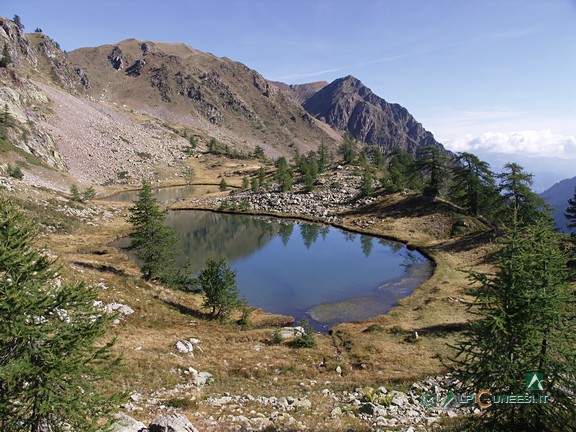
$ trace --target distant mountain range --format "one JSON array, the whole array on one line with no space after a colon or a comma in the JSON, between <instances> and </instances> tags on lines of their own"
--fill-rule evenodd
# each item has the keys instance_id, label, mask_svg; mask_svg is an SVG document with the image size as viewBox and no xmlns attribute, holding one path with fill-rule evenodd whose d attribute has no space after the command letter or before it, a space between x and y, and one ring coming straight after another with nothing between
<instances>
[{"instance_id":1,"label":"distant mountain range","mask_svg":"<svg viewBox=\"0 0 576 432\"><path fill-rule=\"evenodd\" d=\"M555 184L540 195L545 201L549 205L553 208L552 214L556 224L557 228L563 232L569 232L566 226L567 220L564 215L565 211L568 206L568 200L574 197L576 185L576 177L565 179Z\"/></svg>"},{"instance_id":2,"label":"distant mountain range","mask_svg":"<svg viewBox=\"0 0 576 432\"><path fill-rule=\"evenodd\" d=\"M514 162L522 166L528 172L534 175L533 182L533 188L536 193L542 193L556 183L564 179L570 178L576 175L576 160L565 159L549 157L538 157L503 153L479 151L473 151L479 158L488 162L494 172L502 172L504 165L509 162Z\"/></svg>"}]
</instances>

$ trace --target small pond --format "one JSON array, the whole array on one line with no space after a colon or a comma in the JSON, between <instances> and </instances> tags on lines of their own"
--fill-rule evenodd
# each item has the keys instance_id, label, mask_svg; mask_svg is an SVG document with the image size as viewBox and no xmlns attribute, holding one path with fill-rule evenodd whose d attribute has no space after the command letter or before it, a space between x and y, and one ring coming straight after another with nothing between
<instances>
[{"instance_id":1,"label":"small pond","mask_svg":"<svg viewBox=\"0 0 576 432\"><path fill-rule=\"evenodd\" d=\"M220 188L216 185L187 185L185 186L179 186L159 188L153 189L154 196L160 203L164 203L194 196L202 196L211 193L217 192ZM108 201L129 202L138 200L139 190L132 190L117 193L106 198Z\"/></svg>"},{"instance_id":2,"label":"small pond","mask_svg":"<svg viewBox=\"0 0 576 432\"><path fill-rule=\"evenodd\" d=\"M385 313L432 275L433 265L417 251L410 251L401 243L353 233L328 226L273 218L225 214L203 211L185 210L169 212L165 221L175 229L179 241L178 246L182 252L178 262L183 267L188 260L192 263L192 271L198 273L209 256L224 256L236 272L239 290L251 306L270 312L292 316L297 320L306 317L316 331L326 331L336 323L362 320Z\"/></svg>"}]
</instances>

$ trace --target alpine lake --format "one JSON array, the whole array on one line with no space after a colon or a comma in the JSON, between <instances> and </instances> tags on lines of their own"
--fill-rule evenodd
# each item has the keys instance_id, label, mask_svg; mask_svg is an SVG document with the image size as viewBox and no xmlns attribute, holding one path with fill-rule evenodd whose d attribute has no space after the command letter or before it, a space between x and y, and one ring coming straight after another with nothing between
<instances>
[{"instance_id":1,"label":"alpine lake","mask_svg":"<svg viewBox=\"0 0 576 432\"><path fill-rule=\"evenodd\" d=\"M176 232L179 250L178 265L182 267L189 265L193 274L199 272L209 257L224 257L235 272L239 290L250 306L269 312L294 317L296 321L307 318L314 330L324 332L337 323L363 320L386 313L398 302L430 277L433 271L433 264L420 253L409 249L401 243L351 232L325 225L279 218L220 213L197 210L176 210L168 212L165 220ZM180 198L199 189L156 189L156 197L160 202ZM107 198L111 200L130 201L137 199L137 191ZM129 245L129 239L122 239L112 244L118 247Z\"/></svg>"}]
</instances>

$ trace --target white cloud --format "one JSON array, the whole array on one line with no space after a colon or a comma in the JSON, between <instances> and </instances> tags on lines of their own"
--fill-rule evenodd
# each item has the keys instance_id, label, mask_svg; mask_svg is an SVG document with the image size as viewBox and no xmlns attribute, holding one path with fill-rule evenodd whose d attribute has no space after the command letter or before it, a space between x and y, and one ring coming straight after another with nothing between
<instances>
[{"instance_id":1,"label":"white cloud","mask_svg":"<svg viewBox=\"0 0 576 432\"><path fill-rule=\"evenodd\" d=\"M556 157L568 159L576 159L576 136L568 136L554 133L548 129L543 130L526 130L508 133L498 132L487 132L477 136L469 134L461 136L455 139L445 141L445 146L451 150L457 152L467 151L470 152L479 151L505 153L510 154L519 154L527 156L537 156Z\"/></svg>"}]
</instances>

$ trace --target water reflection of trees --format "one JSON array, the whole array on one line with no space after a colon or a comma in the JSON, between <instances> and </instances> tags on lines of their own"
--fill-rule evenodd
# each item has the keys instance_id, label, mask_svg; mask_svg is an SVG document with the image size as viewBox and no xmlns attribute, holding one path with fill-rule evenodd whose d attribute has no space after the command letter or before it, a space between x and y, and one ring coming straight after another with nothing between
<instances>
[{"instance_id":1,"label":"water reflection of trees","mask_svg":"<svg viewBox=\"0 0 576 432\"><path fill-rule=\"evenodd\" d=\"M285 247L287 245L293 233L294 228L294 224L292 223L280 223L278 228L279 232L279 235Z\"/></svg>"},{"instance_id":2,"label":"water reflection of trees","mask_svg":"<svg viewBox=\"0 0 576 432\"><path fill-rule=\"evenodd\" d=\"M406 268L411 267L411 266L421 264L428 263L427 259L421 254L415 251L408 251L408 250L401 254L403 258L403 262L401 265Z\"/></svg>"},{"instance_id":3,"label":"water reflection of trees","mask_svg":"<svg viewBox=\"0 0 576 432\"><path fill-rule=\"evenodd\" d=\"M270 219L196 211L180 211L168 213L167 221L176 231L179 243L178 247L184 252L184 256L179 257L179 262L182 266L186 261L190 262L191 272L197 272L202 268L207 258L211 256L225 256L230 262L249 255L266 244L279 233L281 224Z\"/></svg>"},{"instance_id":4,"label":"water reflection of trees","mask_svg":"<svg viewBox=\"0 0 576 432\"><path fill-rule=\"evenodd\" d=\"M208 257L213 256L217 257L223 256L230 262L246 257L263 247L275 237L279 236L285 247L294 233L294 222L268 218L240 215L231 215L200 211L168 212L167 221L176 231L179 242L178 247L183 251L183 255L178 257L180 265L184 266L188 260L191 264L190 269L194 274L202 268ZM299 223L301 239L308 250L319 238L326 239L330 231L330 227L326 225ZM375 237L360 235L360 246L364 255L368 257L373 253L375 244ZM403 251L404 263L406 267L426 261L418 252ZM379 244L396 253L403 249L403 245L397 242L383 239L377 239ZM354 242L359 234L341 230L346 242Z\"/></svg>"},{"instance_id":5,"label":"water reflection of trees","mask_svg":"<svg viewBox=\"0 0 576 432\"><path fill-rule=\"evenodd\" d=\"M368 236L364 235L361 235L360 239L362 252L367 258L369 257L373 249L373 237Z\"/></svg>"},{"instance_id":6,"label":"water reflection of trees","mask_svg":"<svg viewBox=\"0 0 576 432\"><path fill-rule=\"evenodd\" d=\"M153 189L154 196L160 203L164 203L183 198L195 196L201 196L208 193L217 191L218 186L207 186L194 185L192 186L183 186L160 188ZM139 197L139 190L134 191L126 191L117 193L107 198L109 201L124 202L130 202L137 201Z\"/></svg>"},{"instance_id":7,"label":"water reflection of trees","mask_svg":"<svg viewBox=\"0 0 576 432\"><path fill-rule=\"evenodd\" d=\"M379 239L379 242L382 246L387 247L393 252L395 253L399 251L403 248L404 244L395 241L383 239Z\"/></svg>"},{"instance_id":8,"label":"water reflection of trees","mask_svg":"<svg viewBox=\"0 0 576 432\"><path fill-rule=\"evenodd\" d=\"M320 233L320 226L312 224L300 224L300 231L302 239L306 248L309 249L312 244L317 241L318 237Z\"/></svg>"},{"instance_id":9,"label":"water reflection of trees","mask_svg":"<svg viewBox=\"0 0 576 432\"><path fill-rule=\"evenodd\" d=\"M342 231L343 234L346 241L347 242L354 242L355 238L356 238L357 234L352 232L346 231Z\"/></svg>"}]
</instances>

